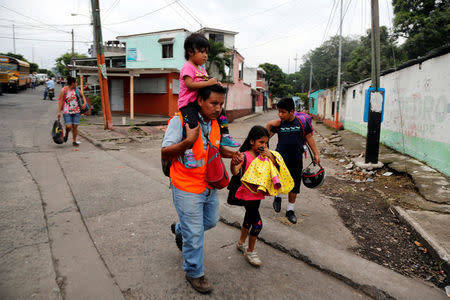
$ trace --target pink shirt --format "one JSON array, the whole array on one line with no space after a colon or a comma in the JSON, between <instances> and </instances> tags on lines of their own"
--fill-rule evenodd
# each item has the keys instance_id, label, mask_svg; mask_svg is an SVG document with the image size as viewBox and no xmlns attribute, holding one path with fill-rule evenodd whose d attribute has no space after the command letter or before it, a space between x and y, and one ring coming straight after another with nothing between
<instances>
[{"instance_id":1,"label":"pink shirt","mask_svg":"<svg viewBox=\"0 0 450 300\"><path fill-rule=\"evenodd\" d=\"M191 63L188 60L183 66L180 73L180 88L178 102L178 109L186 106L190 103L196 101L197 97L197 90L189 90L186 86L184 79L185 76L188 76L192 78L194 82L204 81L209 79L208 75L205 69L203 69L200 65L197 70L197 68Z\"/></svg>"},{"instance_id":2,"label":"pink shirt","mask_svg":"<svg viewBox=\"0 0 450 300\"><path fill-rule=\"evenodd\" d=\"M241 184L236 193L236 198L243 200L261 200L265 198L265 196L263 192L262 191L258 191L258 193L254 194L246 187L242 184ZM247 160L246 165L247 166L243 166L244 168L244 174L252 162L255 158L247 151L243 153L245 155Z\"/></svg>"},{"instance_id":3,"label":"pink shirt","mask_svg":"<svg viewBox=\"0 0 450 300\"><path fill-rule=\"evenodd\" d=\"M80 109L77 98L75 89L73 89L69 90L67 86L63 88L64 93L63 97L64 97L63 101L64 101L62 110L63 114L73 114L80 113Z\"/></svg>"}]
</instances>

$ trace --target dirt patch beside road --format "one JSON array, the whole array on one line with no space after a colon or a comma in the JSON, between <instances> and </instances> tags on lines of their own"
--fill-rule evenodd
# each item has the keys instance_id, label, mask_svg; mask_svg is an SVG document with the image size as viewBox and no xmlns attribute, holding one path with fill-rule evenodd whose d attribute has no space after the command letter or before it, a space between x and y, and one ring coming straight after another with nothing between
<instances>
[{"instance_id":1,"label":"dirt patch beside road","mask_svg":"<svg viewBox=\"0 0 450 300\"><path fill-rule=\"evenodd\" d=\"M448 278L441 268L441 263L432 256L418 241L416 236L400 221L391 208L392 204L400 202L399 198L413 192L414 187L408 177L394 174L388 177L374 175L375 182L355 182L358 175L349 180L335 177L328 177L324 186L320 188L321 192L330 197L345 225L352 233L358 242L359 247L353 249L357 254L369 260L389 268L401 274L412 277L417 277L431 282L440 288L443 288L450 283ZM382 170L377 174L381 174L386 170ZM364 179L362 174L360 180Z\"/></svg>"}]
</instances>

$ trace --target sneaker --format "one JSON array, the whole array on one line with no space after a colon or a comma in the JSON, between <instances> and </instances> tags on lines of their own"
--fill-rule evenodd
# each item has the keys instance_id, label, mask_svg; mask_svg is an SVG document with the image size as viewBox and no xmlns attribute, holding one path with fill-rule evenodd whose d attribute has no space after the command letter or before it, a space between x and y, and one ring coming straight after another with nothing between
<instances>
[{"instance_id":1,"label":"sneaker","mask_svg":"<svg viewBox=\"0 0 450 300\"><path fill-rule=\"evenodd\" d=\"M79 147L79 143L78 142L74 142L71 144L75 147Z\"/></svg>"},{"instance_id":2,"label":"sneaker","mask_svg":"<svg viewBox=\"0 0 450 300\"><path fill-rule=\"evenodd\" d=\"M182 245L183 241L182 238L182 234L180 233L177 234L175 230L176 228L176 222L175 222L171 224L171 230L172 232L175 236L175 240L176 244L180 251L182 251Z\"/></svg>"},{"instance_id":3,"label":"sneaker","mask_svg":"<svg viewBox=\"0 0 450 300\"><path fill-rule=\"evenodd\" d=\"M234 138L230 135L224 135L223 137L222 135L221 144L222 146L237 147L241 146L240 145L240 143L234 140Z\"/></svg>"},{"instance_id":4,"label":"sneaker","mask_svg":"<svg viewBox=\"0 0 450 300\"><path fill-rule=\"evenodd\" d=\"M202 276L198 278L196 278L190 277L186 275L186 279L196 291L206 294L212 292L213 289L211 284L210 283L205 277L206 276Z\"/></svg>"},{"instance_id":5,"label":"sneaker","mask_svg":"<svg viewBox=\"0 0 450 300\"><path fill-rule=\"evenodd\" d=\"M245 253L245 249L247 249L247 245L246 243L240 244L239 245L239 241L236 245L236 249L241 252L244 253Z\"/></svg>"},{"instance_id":6,"label":"sneaker","mask_svg":"<svg viewBox=\"0 0 450 300\"><path fill-rule=\"evenodd\" d=\"M262 265L262 262L258 256L256 251L254 251L250 252L246 250L244 253L244 255L248 262L252 265L258 267Z\"/></svg>"},{"instance_id":7,"label":"sneaker","mask_svg":"<svg viewBox=\"0 0 450 300\"><path fill-rule=\"evenodd\" d=\"M189 149L185 151L184 158L184 166L187 168L195 168L196 166L196 162L192 149Z\"/></svg>"},{"instance_id":8,"label":"sneaker","mask_svg":"<svg viewBox=\"0 0 450 300\"><path fill-rule=\"evenodd\" d=\"M281 210L281 204L282 198L280 197L275 197L273 203L273 207L275 212L279 213Z\"/></svg>"},{"instance_id":9,"label":"sneaker","mask_svg":"<svg viewBox=\"0 0 450 300\"><path fill-rule=\"evenodd\" d=\"M295 224L297 223L297 219L294 211L292 210L290 210L286 212L286 216L287 218L291 223Z\"/></svg>"},{"instance_id":10,"label":"sneaker","mask_svg":"<svg viewBox=\"0 0 450 300\"><path fill-rule=\"evenodd\" d=\"M66 131L66 134L64 136L64 143L66 143L68 139L69 135L69 132Z\"/></svg>"}]
</instances>

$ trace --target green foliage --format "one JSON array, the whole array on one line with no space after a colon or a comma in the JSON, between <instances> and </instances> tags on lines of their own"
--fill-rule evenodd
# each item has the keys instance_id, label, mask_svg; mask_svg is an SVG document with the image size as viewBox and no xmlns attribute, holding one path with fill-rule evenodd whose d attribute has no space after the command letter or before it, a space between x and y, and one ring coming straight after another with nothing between
<instances>
[{"instance_id":1,"label":"green foliage","mask_svg":"<svg viewBox=\"0 0 450 300\"><path fill-rule=\"evenodd\" d=\"M303 107L304 110L308 110L309 104L309 102L308 93L296 93L296 97L297 95L301 100Z\"/></svg>"},{"instance_id":2,"label":"green foliage","mask_svg":"<svg viewBox=\"0 0 450 300\"><path fill-rule=\"evenodd\" d=\"M11 52L7 52L9 53L0 53L0 55L3 55L11 57L27 62L29 62L23 55L19 54L15 54Z\"/></svg>"},{"instance_id":3,"label":"green foliage","mask_svg":"<svg viewBox=\"0 0 450 300\"><path fill-rule=\"evenodd\" d=\"M4 55L18 59L29 63L30 65L30 73L37 72L38 72L39 67L38 64L31 62L28 61L24 56L20 54L16 54L9 52L7 53L0 53L0 55Z\"/></svg>"},{"instance_id":4,"label":"green foliage","mask_svg":"<svg viewBox=\"0 0 450 300\"><path fill-rule=\"evenodd\" d=\"M283 72L279 66L269 63L265 63L258 66L263 69L266 73L266 78L269 84L269 89L275 97L282 97L288 95L292 92L292 86L284 82L286 76Z\"/></svg>"},{"instance_id":5,"label":"green foliage","mask_svg":"<svg viewBox=\"0 0 450 300\"><path fill-rule=\"evenodd\" d=\"M72 58L72 54L70 53L66 53L56 59L56 66L58 73L65 77L66 76L69 74L69 71L66 66L67 66L72 63L71 62ZM87 58L87 56L83 54L80 54L75 52L73 57L76 58ZM63 63L64 61L64 65Z\"/></svg>"},{"instance_id":6,"label":"green foliage","mask_svg":"<svg viewBox=\"0 0 450 300\"><path fill-rule=\"evenodd\" d=\"M38 64L34 63L30 63L30 73L37 72L38 72L39 67Z\"/></svg>"},{"instance_id":7,"label":"green foliage","mask_svg":"<svg viewBox=\"0 0 450 300\"><path fill-rule=\"evenodd\" d=\"M350 54L350 60L344 64L344 79L355 82L371 77L371 55L372 51L371 46L371 30L368 30L366 36L360 36L359 44ZM380 29L380 69L385 70L400 64L405 60L405 55L396 45L396 37L390 34L386 26L382 26Z\"/></svg>"},{"instance_id":8,"label":"green foliage","mask_svg":"<svg viewBox=\"0 0 450 300\"><path fill-rule=\"evenodd\" d=\"M102 107L101 101L101 97L100 95L96 95L98 96L91 94L93 95L88 95L87 98L89 98L91 103L91 111L95 114L99 111L101 111Z\"/></svg>"},{"instance_id":9,"label":"green foliage","mask_svg":"<svg viewBox=\"0 0 450 300\"><path fill-rule=\"evenodd\" d=\"M230 65L230 56L225 54L230 53L230 49L226 48L222 42L218 42L211 40L209 40L210 45L210 49L208 53L208 60L206 66L206 71L211 75L211 69L215 64L219 73L222 77L221 80L226 79L228 74L225 73L225 65Z\"/></svg>"},{"instance_id":10,"label":"green foliage","mask_svg":"<svg viewBox=\"0 0 450 300\"><path fill-rule=\"evenodd\" d=\"M424 55L431 50L450 43L450 1L446 0L392 0L394 12L394 31L396 35L406 38L405 43L401 46L407 55L407 59L413 59Z\"/></svg>"},{"instance_id":11,"label":"green foliage","mask_svg":"<svg viewBox=\"0 0 450 300\"><path fill-rule=\"evenodd\" d=\"M301 65L299 73L303 81L309 80L310 65L312 62L313 68L313 74L312 89L316 90L322 88L326 88L330 86L335 86L337 82L338 56L339 42L339 36L332 36L329 40L325 41L322 45L309 52L303 56L303 60L305 63ZM348 37L342 37L342 66L349 60L350 54L359 44L358 40ZM349 80L348 76L344 73L341 80Z\"/></svg>"}]
</instances>

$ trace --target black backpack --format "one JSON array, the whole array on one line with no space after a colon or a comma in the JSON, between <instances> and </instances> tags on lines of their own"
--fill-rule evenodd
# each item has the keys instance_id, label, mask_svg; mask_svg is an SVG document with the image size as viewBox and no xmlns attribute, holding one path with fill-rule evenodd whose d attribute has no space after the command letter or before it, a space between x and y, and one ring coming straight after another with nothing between
<instances>
[{"instance_id":1,"label":"black backpack","mask_svg":"<svg viewBox=\"0 0 450 300\"><path fill-rule=\"evenodd\" d=\"M236 198L236 193L238 189L241 185L242 184L241 179L244 171L242 170L246 168L247 160L245 154L244 155L244 159L242 167L237 175L233 175L231 178L227 188L229 191L227 199L227 202L229 205L244 206L245 202L245 200L240 199Z\"/></svg>"},{"instance_id":2,"label":"black backpack","mask_svg":"<svg viewBox=\"0 0 450 300\"><path fill-rule=\"evenodd\" d=\"M57 144L63 144L64 140L64 136L62 124L60 123L59 119L54 121L52 130L51 134L54 142Z\"/></svg>"}]
</instances>

